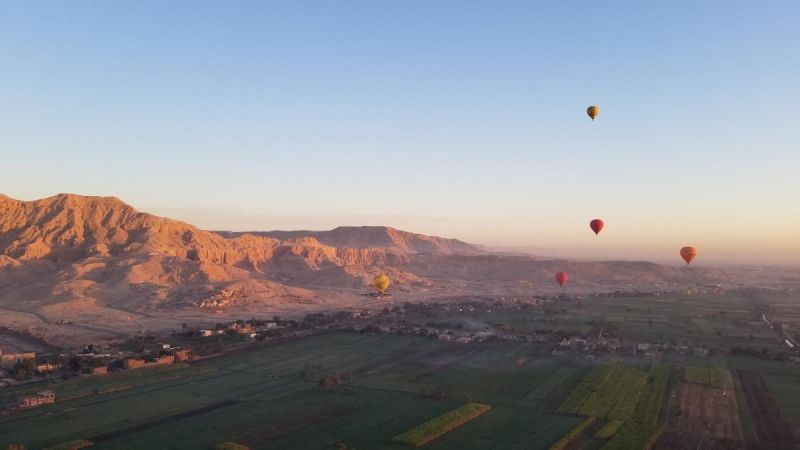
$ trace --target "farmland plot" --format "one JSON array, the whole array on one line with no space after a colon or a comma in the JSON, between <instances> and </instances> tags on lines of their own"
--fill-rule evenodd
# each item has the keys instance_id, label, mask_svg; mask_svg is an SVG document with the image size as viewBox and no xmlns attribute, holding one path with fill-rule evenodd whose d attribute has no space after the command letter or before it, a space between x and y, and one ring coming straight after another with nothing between
<instances>
[{"instance_id":1,"label":"farmland plot","mask_svg":"<svg viewBox=\"0 0 800 450\"><path fill-rule=\"evenodd\" d=\"M778 407L768 391L760 375L756 370L748 369L738 369L736 373L741 385L747 404L751 411L755 427L759 440L773 449L795 449L800 442L794 432L792 426L785 421Z\"/></svg>"},{"instance_id":2,"label":"farmland plot","mask_svg":"<svg viewBox=\"0 0 800 450\"><path fill-rule=\"evenodd\" d=\"M646 384L646 374L634 368L620 365L612 366L596 366L578 386L562 405L559 411L589 417L594 417L608 419L627 419L632 415Z\"/></svg>"},{"instance_id":3,"label":"farmland plot","mask_svg":"<svg viewBox=\"0 0 800 450\"><path fill-rule=\"evenodd\" d=\"M683 383L679 385L671 404L668 427L691 433L702 434L718 438L737 440L743 440L743 435L739 419L738 408L731 375L726 369L718 368L705 368L701 374L695 368L689 367L686 372Z\"/></svg>"}]
</instances>

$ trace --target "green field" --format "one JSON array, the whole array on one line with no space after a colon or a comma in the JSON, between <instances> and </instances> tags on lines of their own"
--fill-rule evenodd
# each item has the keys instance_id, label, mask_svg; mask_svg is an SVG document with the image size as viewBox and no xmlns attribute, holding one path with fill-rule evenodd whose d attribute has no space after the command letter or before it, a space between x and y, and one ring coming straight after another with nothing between
<instances>
[{"instance_id":1,"label":"green field","mask_svg":"<svg viewBox=\"0 0 800 450\"><path fill-rule=\"evenodd\" d=\"M607 335L650 342L701 344L718 352L710 357L695 356L687 352L665 352L655 361L631 354L598 354L592 362L580 356L552 357L555 342L486 341L478 344L457 345L426 337L332 332L281 343L270 343L192 363L72 379L45 386L56 391L58 403L0 417L0 449L11 443L24 443L32 450L83 440L92 441L96 449L209 449L224 443L236 443L255 449L367 449L402 450L410 447L392 440L468 403L486 404L492 409L424 444L424 449L547 449L574 434L581 449L640 449L653 441L664 427L670 387L681 381L717 386L734 386L747 443L758 444L754 424L760 419L749 412L735 374L737 369L756 370L786 420L800 427L800 369L778 359L786 349L774 332L758 320L757 307L770 301L761 295L732 295L720 296L681 296L650 298L600 298L531 309L409 314L407 323L498 324L513 331L555 330L592 334L603 330ZM0 390L1 402L44 387L40 384ZM775 317L795 318L796 305L786 301L773 307ZM338 387L320 387L320 378L332 376L343 380ZM728 351L733 347L758 349L748 357Z\"/></svg>"},{"instance_id":2,"label":"green field","mask_svg":"<svg viewBox=\"0 0 800 450\"><path fill-rule=\"evenodd\" d=\"M655 366L647 372L628 366L618 365L596 365L562 404L558 411L562 413L610 420L593 436L598 440L611 439L602 447L606 449L643 448L644 443L655 436L659 429L659 416L663 410L669 368L664 366Z\"/></svg>"},{"instance_id":3,"label":"green field","mask_svg":"<svg viewBox=\"0 0 800 450\"><path fill-rule=\"evenodd\" d=\"M669 368L664 366L655 366L649 371L646 387L633 414L606 445L601 448L605 450L622 450L642 448L648 448L649 444L655 440L663 427L663 422L660 417L664 411L667 393L666 389L669 375Z\"/></svg>"},{"instance_id":4,"label":"green field","mask_svg":"<svg viewBox=\"0 0 800 450\"><path fill-rule=\"evenodd\" d=\"M713 350L723 352L735 347L760 350L766 347L775 350L782 349L784 345L771 329L762 324L758 304L774 305L774 317L797 321L800 317L800 298L786 299L780 294L734 291L723 295L700 294L692 295L673 294L656 297L593 297L581 302L563 302L522 311L478 309L474 311L451 311L442 316L412 315L407 318L409 323L444 322L467 326L478 321L490 324L502 324L509 332L518 334L539 331L550 331L590 335L597 332L601 327L619 337L636 341L692 346L701 345Z\"/></svg>"},{"instance_id":5,"label":"green field","mask_svg":"<svg viewBox=\"0 0 800 450\"><path fill-rule=\"evenodd\" d=\"M468 403L456 409L439 416L419 425L412 429L393 438L392 441L403 444L408 444L418 447L423 445L472 420L490 410L492 406L476 403Z\"/></svg>"},{"instance_id":6,"label":"green field","mask_svg":"<svg viewBox=\"0 0 800 450\"><path fill-rule=\"evenodd\" d=\"M173 378L181 378L193 374L198 374L216 370L216 367L204 366L191 367L185 363L160 366L140 370L116 372L103 376L83 377L73 379L65 383L54 383L46 386L54 391L60 401L130 389L152 383L161 383ZM42 386L32 387L21 386L16 388L0 391L0 402L10 401L17 396L42 390Z\"/></svg>"},{"instance_id":7,"label":"green field","mask_svg":"<svg viewBox=\"0 0 800 450\"><path fill-rule=\"evenodd\" d=\"M386 449L405 448L403 444L391 443L391 438L471 401L489 404L493 409L428 444L424 448L546 448L582 422L581 418L560 415L548 404L555 403L551 395L567 395L588 369L582 366L567 366L555 359L541 360L531 354L528 362L520 367L516 359L527 352L513 344L489 343L479 346L457 346L430 339L385 335L361 335L353 333L331 333L194 363L189 367L113 374L99 382L103 389L93 390L87 386L89 378L81 378L54 385L57 392L75 395L69 400L0 418L0 444L23 443L34 449L81 439L92 440L96 449L173 448L205 449L229 441L260 449L334 448L338 442L355 449L381 448ZM299 374L310 365L319 366L320 374L351 373L353 380L333 391L320 389L316 375L312 378Z\"/></svg>"},{"instance_id":8,"label":"green field","mask_svg":"<svg viewBox=\"0 0 800 450\"><path fill-rule=\"evenodd\" d=\"M590 427L594 424L597 419L594 417L589 417L559 440L550 447L550 450L565 450L574 446L576 442L587 430Z\"/></svg>"},{"instance_id":9,"label":"green field","mask_svg":"<svg viewBox=\"0 0 800 450\"><path fill-rule=\"evenodd\" d=\"M559 412L597 418L626 420L631 417L644 390L647 383L647 374L637 369L628 366L618 365L599 365L594 367L590 373L578 386L561 406Z\"/></svg>"}]
</instances>

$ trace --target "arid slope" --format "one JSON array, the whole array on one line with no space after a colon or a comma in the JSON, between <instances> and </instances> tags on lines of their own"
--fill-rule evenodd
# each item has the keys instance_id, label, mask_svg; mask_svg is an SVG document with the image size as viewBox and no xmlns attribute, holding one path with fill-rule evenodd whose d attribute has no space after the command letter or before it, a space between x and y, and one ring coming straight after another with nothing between
<instances>
[{"instance_id":1,"label":"arid slope","mask_svg":"<svg viewBox=\"0 0 800 450\"><path fill-rule=\"evenodd\" d=\"M321 308L357 307L370 303L362 295L371 276L386 272L393 280L391 301L419 300L440 296L486 294L526 295L556 291L551 275L558 270L570 271L570 292L671 287L700 282L725 282L723 271L678 268L639 262L575 262L491 254L462 241L421 235L385 227L340 227L329 231L209 232L182 222L143 213L113 197L91 197L65 194L34 201L22 201L0 196L0 325L35 328L46 338L94 330L98 336L120 334L172 325L177 321L217 317L269 314L276 311L288 314ZM216 308L220 298L229 302Z\"/></svg>"}]
</instances>

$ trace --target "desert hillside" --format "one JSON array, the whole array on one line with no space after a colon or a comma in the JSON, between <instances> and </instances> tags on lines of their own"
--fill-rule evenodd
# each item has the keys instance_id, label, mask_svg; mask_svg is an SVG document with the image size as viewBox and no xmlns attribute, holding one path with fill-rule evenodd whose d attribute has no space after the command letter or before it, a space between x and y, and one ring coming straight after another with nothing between
<instances>
[{"instance_id":1,"label":"desert hillside","mask_svg":"<svg viewBox=\"0 0 800 450\"><path fill-rule=\"evenodd\" d=\"M384 226L343 226L327 231L279 231L255 232L249 233L260 236L265 236L281 240L304 238L313 238L323 244L335 247L366 248L389 248L408 253L459 254L471 254L484 253L481 249L473 245L454 239L448 239L407 232ZM226 236L238 236L244 233L230 233Z\"/></svg>"},{"instance_id":2,"label":"desert hillside","mask_svg":"<svg viewBox=\"0 0 800 450\"><path fill-rule=\"evenodd\" d=\"M445 296L482 294L529 295L559 291L552 279L554 271L570 271L569 293L583 293L596 290L668 288L700 282L726 282L723 271L665 266L642 262L577 262L491 254L476 246L458 240L427 236L384 227L341 227L328 231L210 232L179 221L140 212L115 197L91 197L63 194L35 201L21 201L0 195L0 312L0 326L37 327L43 336L93 330L100 334L122 330L145 330L180 320L214 317L268 314L276 311L293 315L310 309L373 306L374 300L364 296L369 278L384 272L393 280L391 301L414 301Z\"/></svg>"}]
</instances>

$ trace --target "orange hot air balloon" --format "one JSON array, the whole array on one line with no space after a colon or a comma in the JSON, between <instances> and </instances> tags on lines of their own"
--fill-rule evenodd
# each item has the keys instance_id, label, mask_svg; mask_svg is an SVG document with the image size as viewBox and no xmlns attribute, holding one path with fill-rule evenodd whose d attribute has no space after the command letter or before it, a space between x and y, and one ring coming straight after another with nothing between
<instances>
[{"instance_id":1,"label":"orange hot air balloon","mask_svg":"<svg viewBox=\"0 0 800 450\"><path fill-rule=\"evenodd\" d=\"M563 288L566 284L568 279L568 274L565 272L559 272L555 274L555 279L558 284Z\"/></svg>"},{"instance_id":2,"label":"orange hot air balloon","mask_svg":"<svg viewBox=\"0 0 800 450\"><path fill-rule=\"evenodd\" d=\"M693 247L687 246L680 249L680 255L688 265L694 260L697 255L697 250Z\"/></svg>"},{"instance_id":3,"label":"orange hot air balloon","mask_svg":"<svg viewBox=\"0 0 800 450\"><path fill-rule=\"evenodd\" d=\"M597 235L599 235L600 231L602 231L604 224L603 220L599 219L592 219L590 223L590 227L593 232Z\"/></svg>"},{"instance_id":4,"label":"orange hot air balloon","mask_svg":"<svg viewBox=\"0 0 800 450\"><path fill-rule=\"evenodd\" d=\"M595 118L599 115L599 107L594 105L587 107L587 113L594 122Z\"/></svg>"}]
</instances>

